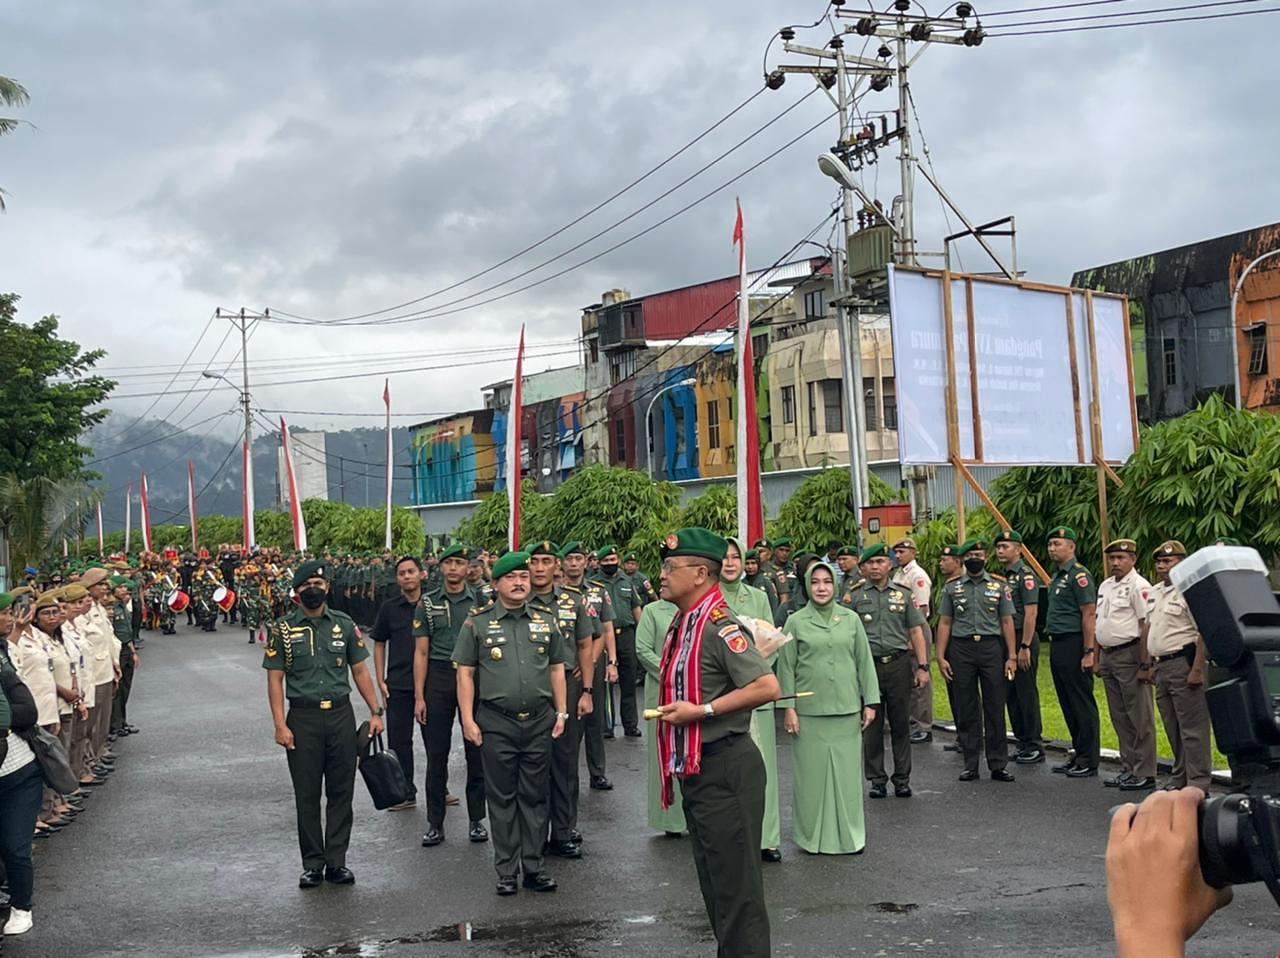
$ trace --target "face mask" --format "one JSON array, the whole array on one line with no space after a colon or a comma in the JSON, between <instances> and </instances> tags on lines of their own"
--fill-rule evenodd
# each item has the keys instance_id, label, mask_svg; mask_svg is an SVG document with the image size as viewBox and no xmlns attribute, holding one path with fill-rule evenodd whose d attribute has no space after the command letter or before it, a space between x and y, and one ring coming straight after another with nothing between
<instances>
[{"instance_id":1,"label":"face mask","mask_svg":"<svg viewBox=\"0 0 1280 958\"><path fill-rule=\"evenodd\" d=\"M977 575L982 572L985 567L985 560L977 558L969 558L964 560L964 565L967 572L972 575Z\"/></svg>"},{"instance_id":2,"label":"face mask","mask_svg":"<svg viewBox=\"0 0 1280 958\"><path fill-rule=\"evenodd\" d=\"M619 567L618 563L601 563L600 568L603 573L607 575L611 575L617 572Z\"/></svg>"},{"instance_id":3,"label":"face mask","mask_svg":"<svg viewBox=\"0 0 1280 958\"><path fill-rule=\"evenodd\" d=\"M298 594L300 601L304 607L310 610L315 610L324 604L326 597L326 593L325 589L313 587L301 590Z\"/></svg>"}]
</instances>

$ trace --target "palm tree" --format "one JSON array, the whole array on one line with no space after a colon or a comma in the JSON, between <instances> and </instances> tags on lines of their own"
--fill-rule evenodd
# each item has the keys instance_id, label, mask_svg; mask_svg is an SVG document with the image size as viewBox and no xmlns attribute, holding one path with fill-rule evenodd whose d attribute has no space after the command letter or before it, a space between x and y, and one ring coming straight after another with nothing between
<instances>
[{"instance_id":1,"label":"palm tree","mask_svg":"<svg viewBox=\"0 0 1280 958\"><path fill-rule=\"evenodd\" d=\"M54 480L43 477L21 479L12 474L0 475L0 525L6 533L9 549L9 568L16 569L38 564L60 552L63 539L77 537L102 494L77 478Z\"/></svg>"},{"instance_id":2,"label":"palm tree","mask_svg":"<svg viewBox=\"0 0 1280 958\"><path fill-rule=\"evenodd\" d=\"M26 89L17 81L0 75L0 105L8 107L23 107L29 102L29 95ZM25 121L16 118L0 117L0 136L10 133ZM5 191L0 188L0 211L5 211L4 197Z\"/></svg>"}]
</instances>

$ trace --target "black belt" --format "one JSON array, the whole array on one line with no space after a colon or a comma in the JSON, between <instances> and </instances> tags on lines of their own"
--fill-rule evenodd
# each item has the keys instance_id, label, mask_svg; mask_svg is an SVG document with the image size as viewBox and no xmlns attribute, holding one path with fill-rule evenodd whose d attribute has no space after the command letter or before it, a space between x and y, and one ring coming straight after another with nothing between
<instances>
[{"instance_id":1,"label":"black belt","mask_svg":"<svg viewBox=\"0 0 1280 958\"><path fill-rule=\"evenodd\" d=\"M872 654L875 661L880 664L888 664L907 654L906 648L885 654Z\"/></svg>"},{"instance_id":2,"label":"black belt","mask_svg":"<svg viewBox=\"0 0 1280 958\"><path fill-rule=\"evenodd\" d=\"M317 699L305 699L299 698L289 699L289 708L329 711L350 707L349 696Z\"/></svg>"},{"instance_id":3,"label":"black belt","mask_svg":"<svg viewBox=\"0 0 1280 958\"><path fill-rule=\"evenodd\" d=\"M745 733L732 733L724 738L715 740L711 742L704 742L702 746L702 755L707 756L714 755L735 745L742 739Z\"/></svg>"},{"instance_id":4,"label":"black belt","mask_svg":"<svg viewBox=\"0 0 1280 958\"><path fill-rule=\"evenodd\" d=\"M1046 638L1051 642L1061 641L1078 638L1082 638L1082 632L1068 632L1064 633L1047 633Z\"/></svg>"},{"instance_id":5,"label":"black belt","mask_svg":"<svg viewBox=\"0 0 1280 958\"><path fill-rule=\"evenodd\" d=\"M1193 655L1195 648L1195 644L1191 643L1184 646L1180 649L1172 653L1152 656L1152 662L1159 663L1181 657L1184 658L1189 658Z\"/></svg>"},{"instance_id":6,"label":"black belt","mask_svg":"<svg viewBox=\"0 0 1280 958\"><path fill-rule=\"evenodd\" d=\"M951 640L965 640L977 642L987 639L1002 639L1002 636L998 634L965 634L963 635L953 635Z\"/></svg>"},{"instance_id":7,"label":"black belt","mask_svg":"<svg viewBox=\"0 0 1280 958\"><path fill-rule=\"evenodd\" d=\"M524 721L540 717L548 710L549 705L544 702L532 709L519 711L508 709L488 701L480 703L485 707L493 710L509 718L519 721Z\"/></svg>"},{"instance_id":8,"label":"black belt","mask_svg":"<svg viewBox=\"0 0 1280 958\"><path fill-rule=\"evenodd\" d=\"M1107 646L1101 645L1099 642L1099 647L1105 652L1122 650L1134 646L1139 642L1139 638L1135 638L1117 645Z\"/></svg>"}]
</instances>

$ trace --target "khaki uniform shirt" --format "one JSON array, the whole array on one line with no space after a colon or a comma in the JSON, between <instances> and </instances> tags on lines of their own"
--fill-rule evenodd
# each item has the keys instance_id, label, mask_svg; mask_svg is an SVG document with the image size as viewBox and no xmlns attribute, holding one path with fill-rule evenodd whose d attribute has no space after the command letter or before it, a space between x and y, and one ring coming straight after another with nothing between
<instances>
[{"instance_id":1,"label":"khaki uniform shirt","mask_svg":"<svg viewBox=\"0 0 1280 958\"><path fill-rule=\"evenodd\" d=\"M978 576L964 575L948 582L942 592L939 609L941 615L952 619L951 635L954 639L990 635L1002 635L1002 618L1013 616L1013 603L1006 583L985 571Z\"/></svg>"},{"instance_id":2,"label":"khaki uniform shirt","mask_svg":"<svg viewBox=\"0 0 1280 958\"><path fill-rule=\"evenodd\" d=\"M464 621L453 650L453 661L459 666L476 668L476 698L507 710L518 712L532 711L553 701L551 678L552 665L570 663L569 645L564 639L554 616L524 603L516 609L508 609L500 602L483 609L477 609Z\"/></svg>"},{"instance_id":3,"label":"khaki uniform shirt","mask_svg":"<svg viewBox=\"0 0 1280 958\"><path fill-rule=\"evenodd\" d=\"M1134 569L1117 581L1114 576L1109 576L1098 585L1097 596L1096 636L1098 644L1104 647L1114 647L1139 638L1142 621L1147 618L1150 583Z\"/></svg>"},{"instance_id":4,"label":"khaki uniform shirt","mask_svg":"<svg viewBox=\"0 0 1280 958\"><path fill-rule=\"evenodd\" d=\"M116 642L110 618L103 606L95 601L91 605L84 617L87 622L87 627L82 633L89 642L91 660L89 664L92 680L95 685L100 685L114 681L113 661L118 661L118 652L114 651Z\"/></svg>"},{"instance_id":5,"label":"khaki uniform shirt","mask_svg":"<svg viewBox=\"0 0 1280 958\"><path fill-rule=\"evenodd\" d=\"M908 589L911 596L917 606L926 617L929 613L932 600L932 579L914 559L906 565L898 567L891 576L891 583Z\"/></svg>"},{"instance_id":6,"label":"khaki uniform shirt","mask_svg":"<svg viewBox=\"0 0 1280 958\"><path fill-rule=\"evenodd\" d=\"M92 648L87 636L88 625L86 613L64 624L62 631L63 638L66 645L81 696L87 709L95 707L96 697L96 684L93 679Z\"/></svg>"},{"instance_id":7,"label":"khaki uniform shirt","mask_svg":"<svg viewBox=\"0 0 1280 958\"><path fill-rule=\"evenodd\" d=\"M869 580L865 580L851 591L848 605L860 618L873 655L881 656L908 649L910 645L910 633L912 628L924 625L925 619L905 588L888 583L883 587L876 587Z\"/></svg>"},{"instance_id":8,"label":"khaki uniform shirt","mask_svg":"<svg viewBox=\"0 0 1280 958\"><path fill-rule=\"evenodd\" d=\"M23 682L31 693L37 709L37 723L43 727L59 722L58 701L55 682L55 665L52 648L54 642L47 634L33 626L28 626L21 634L16 645L10 643L8 647L9 656Z\"/></svg>"},{"instance_id":9,"label":"khaki uniform shirt","mask_svg":"<svg viewBox=\"0 0 1280 958\"><path fill-rule=\"evenodd\" d=\"M1151 656L1162 656L1172 654L1197 641L1200 636L1184 597L1172 584L1160 582L1151 587L1148 605L1149 627L1147 645Z\"/></svg>"}]
</instances>

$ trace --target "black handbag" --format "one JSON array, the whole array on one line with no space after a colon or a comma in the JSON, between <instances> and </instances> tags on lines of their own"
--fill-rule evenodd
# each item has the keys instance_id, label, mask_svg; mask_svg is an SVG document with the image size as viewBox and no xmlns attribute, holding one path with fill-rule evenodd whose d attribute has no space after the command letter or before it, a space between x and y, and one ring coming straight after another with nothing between
<instances>
[{"instance_id":1,"label":"black handbag","mask_svg":"<svg viewBox=\"0 0 1280 958\"><path fill-rule=\"evenodd\" d=\"M39 726L34 726L21 734L32 749L46 785L56 793L66 795L74 792L79 785L78 777L72 771L68 753L59 738Z\"/></svg>"},{"instance_id":2,"label":"black handbag","mask_svg":"<svg viewBox=\"0 0 1280 958\"><path fill-rule=\"evenodd\" d=\"M358 763L359 769L372 798L375 808L382 810L403 802L407 799L408 787L404 773L396 755L385 747L381 733L372 737L367 755L362 753Z\"/></svg>"}]
</instances>

